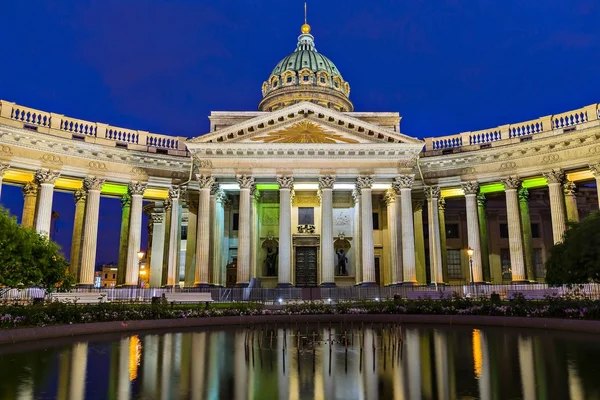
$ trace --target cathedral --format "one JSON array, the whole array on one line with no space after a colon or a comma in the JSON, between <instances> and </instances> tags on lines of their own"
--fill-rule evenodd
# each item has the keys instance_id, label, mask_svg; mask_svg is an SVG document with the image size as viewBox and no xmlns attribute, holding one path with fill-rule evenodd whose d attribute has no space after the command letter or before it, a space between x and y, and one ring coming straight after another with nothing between
<instances>
[{"instance_id":1,"label":"cathedral","mask_svg":"<svg viewBox=\"0 0 600 400\"><path fill-rule=\"evenodd\" d=\"M600 176L600 125L598 104L533 120L441 137L421 139L402 133L400 113L355 111L350 96L350 84L331 60L318 51L309 24L302 24L295 49L277 64L262 85L262 98L256 111L215 111L210 114L210 132L191 139L91 122L0 100L0 184L22 186L24 201L22 225L49 235L54 192L73 192L75 214L69 270L82 288L95 285L98 226L104 197L119 197L122 204L120 247L116 284L120 286L181 287L316 287L371 286L482 283L544 282L544 263L553 244L562 240L568 221L576 221L599 207L597 185ZM141 230L149 229L149 248L141 249Z\"/></svg>"}]
</instances>

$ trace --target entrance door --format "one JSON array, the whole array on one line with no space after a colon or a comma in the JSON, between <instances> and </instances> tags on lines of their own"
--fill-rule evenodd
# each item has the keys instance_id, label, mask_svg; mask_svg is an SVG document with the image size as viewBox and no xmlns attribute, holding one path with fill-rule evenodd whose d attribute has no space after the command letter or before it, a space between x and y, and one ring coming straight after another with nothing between
<instances>
[{"instance_id":1,"label":"entrance door","mask_svg":"<svg viewBox=\"0 0 600 400\"><path fill-rule=\"evenodd\" d=\"M296 247L296 287L310 287L317 286L317 246L311 246L309 247Z\"/></svg>"}]
</instances>

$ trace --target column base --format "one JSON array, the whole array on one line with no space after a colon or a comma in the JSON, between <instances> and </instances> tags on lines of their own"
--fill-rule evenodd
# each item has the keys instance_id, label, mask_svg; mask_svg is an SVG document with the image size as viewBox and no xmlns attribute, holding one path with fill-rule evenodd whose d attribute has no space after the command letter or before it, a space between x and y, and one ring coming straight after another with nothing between
<instances>
[{"instance_id":1,"label":"column base","mask_svg":"<svg viewBox=\"0 0 600 400\"><path fill-rule=\"evenodd\" d=\"M511 284L529 284L533 283L527 280L514 280L516 281L511 281L510 285Z\"/></svg>"},{"instance_id":2,"label":"column base","mask_svg":"<svg viewBox=\"0 0 600 400\"><path fill-rule=\"evenodd\" d=\"M92 284L77 284L75 287L78 289L93 289L96 287Z\"/></svg>"},{"instance_id":3,"label":"column base","mask_svg":"<svg viewBox=\"0 0 600 400\"><path fill-rule=\"evenodd\" d=\"M419 286L418 282L414 281L406 281L401 283L401 286L410 287L414 287Z\"/></svg>"},{"instance_id":4,"label":"column base","mask_svg":"<svg viewBox=\"0 0 600 400\"><path fill-rule=\"evenodd\" d=\"M197 283L199 284L194 284L194 288L210 288L211 286L210 284L206 283Z\"/></svg>"},{"instance_id":5,"label":"column base","mask_svg":"<svg viewBox=\"0 0 600 400\"><path fill-rule=\"evenodd\" d=\"M244 282L246 283L242 282L244 283L236 283L234 287L237 288L247 288L249 286L249 282Z\"/></svg>"},{"instance_id":6,"label":"column base","mask_svg":"<svg viewBox=\"0 0 600 400\"><path fill-rule=\"evenodd\" d=\"M125 284L119 287L123 288L138 288L138 285L129 284Z\"/></svg>"},{"instance_id":7,"label":"column base","mask_svg":"<svg viewBox=\"0 0 600 400\"><path fill-rule=\"evenodd\" d=\"M290 283L278 283L277 286L277 288L291 288L294 286Z\"/></svg>"},{"instance_id":8,"label":"column base","mask_svg":"<svg viewBox=\"0 0 600 400\"><path fill-rule=\"evenodd\" d=\"M403 284L398 282L399 283L395 283L387 285L387 287L399 287L403 286Z\"/></svg>"},{"instance_id":9,"label":"column base","mask_svg":"<svg viewBox=\"0 0 600 400\"><path fill-rule=\"evenodd\" d=\"M379 287L379 285L375 282L363 282L358 286L363 287Z\"/></svg>"},{"instance_id":10,"label":"column base","mask_svg":"<svg viewBox=\"0 0 600 400\"><path fill-rule=\"evenodd\" d=\"M329 288L336 287L336 284L333 282L324 282L319 285L319 286L325 288Z\"/></svg>"}]
</instances>

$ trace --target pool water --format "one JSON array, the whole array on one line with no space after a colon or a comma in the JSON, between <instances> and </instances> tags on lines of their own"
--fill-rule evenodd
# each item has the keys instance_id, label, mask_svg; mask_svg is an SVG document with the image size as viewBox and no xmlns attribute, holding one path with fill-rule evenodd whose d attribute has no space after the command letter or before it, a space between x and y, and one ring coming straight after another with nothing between
<instances>
[{"instance_id":1,"label":"pool water","mask_svg":"<svg viewBox=\"0 0 600 400\"><path fill-rule=\"evenodd\" d=\"M600 379L596 371L600 353L600 341L595 336L538 330L522 331L494 328L466 328L358 324L346 325L275 325L271 324L227 330L206 330L175 332L147 332L136 334L85 337L56 342L43 342L0 346L0 399L255 399L544 399L600 399Z\"/></svg>"}]
</instances>

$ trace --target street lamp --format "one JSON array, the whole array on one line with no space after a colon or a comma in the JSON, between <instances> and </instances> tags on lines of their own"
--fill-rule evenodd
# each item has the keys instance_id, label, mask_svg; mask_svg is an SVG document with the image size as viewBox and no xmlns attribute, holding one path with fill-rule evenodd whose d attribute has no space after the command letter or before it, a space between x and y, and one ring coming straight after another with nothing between
<instances>
[{"instance_id":1,"label":"street lamp","mask_svg":"<svg viewBox=\"0 0 600 400\"><path fill-rule=\"evenodd\" d=\"M467 250L467 253L469 257L469 261L470 277L470 283L472 287L473 285L473 257L474 251L473 249L469 247Z\"/></svg>"},{"instance_id":2,"label":"street lamp","mask_svg":"<svg viewBox=\"0 0 600 400\"><path fill-rule=\"evenodd\" d=\"M145 275L146 271L143 271L141 270L143 269L142 262L143 259L145 254L144 251L141 250L137 252L137 254L139 262L139 270L138 283L138 287L140 287L141 279L142 275L144 275Z\"/></svg>"}]
</instances>

